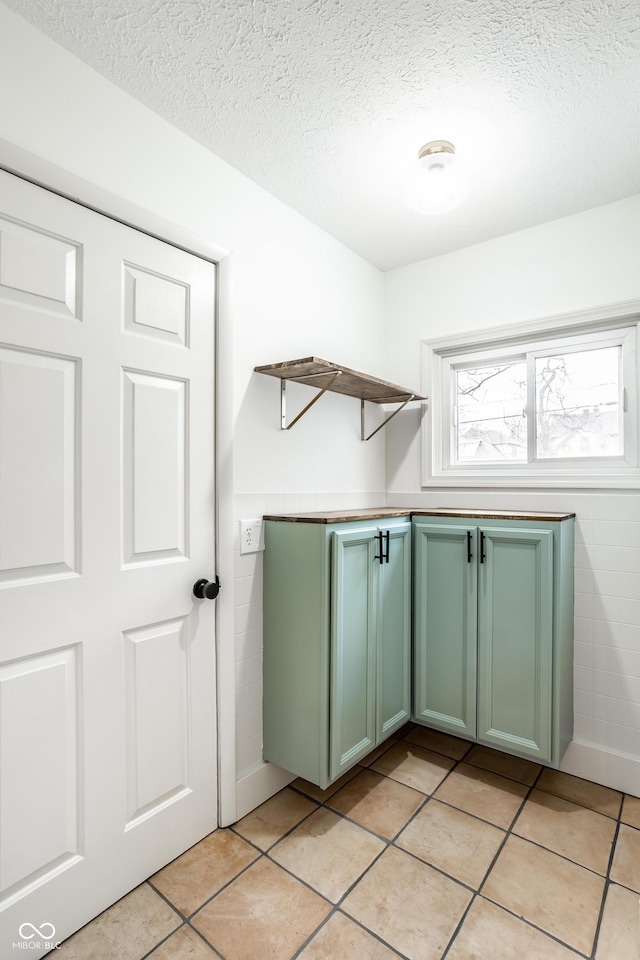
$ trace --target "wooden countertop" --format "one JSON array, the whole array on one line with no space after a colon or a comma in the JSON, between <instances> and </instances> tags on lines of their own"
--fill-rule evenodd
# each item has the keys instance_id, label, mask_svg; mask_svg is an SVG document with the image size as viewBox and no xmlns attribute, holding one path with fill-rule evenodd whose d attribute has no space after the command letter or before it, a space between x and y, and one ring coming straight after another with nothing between
<instances>
[{"instance_id":1,"label":"wooden countertop","mask_svg":"<svg viewBox=\"0 0 640 960\"><path fill-rule=\"evenodd\" d=\"M521 520L536 520L552 522L575 518L575 513L505 510L450 508L432 508L430 509L416 509L411 511L411 515L438 516L451 516L465 518L492 519Z\"/></svg>"},{"instance_id":2,"label":"wooden countertop","mask_svg":"<svg viewBox=\"0 0 640 960\"><path fill-rule=\"evenodd\" d=\"M356 521L360 520L379 519L408 516L413 512L409 509L402 509L381 507L379 508L370 508L302 513L271 515L265 515L264 520L271 520L293 522L301 522L325 524Z\"/></svg>"},{"instance_id":3,"label":"wooden countertop","mask_svg":"<svg viewBox=\"0 0 640 960\"><path fill-rule=\"evenodd\" d=\"M574 518L575 513L506 510L451 508L417 508L413 507L399 508L380 507L350 510L321 511L317 512L264 515L265 520L327 524L365 520L383 519L407 516L450 516L465 519L475 519L534 520L545 522L556 522Z\"/></svg>"}]
</instances>

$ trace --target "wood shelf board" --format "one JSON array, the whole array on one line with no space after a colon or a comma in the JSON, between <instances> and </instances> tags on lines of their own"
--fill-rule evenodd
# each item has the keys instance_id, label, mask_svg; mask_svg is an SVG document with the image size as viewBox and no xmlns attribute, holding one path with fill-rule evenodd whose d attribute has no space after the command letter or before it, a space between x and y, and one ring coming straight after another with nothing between
<instances>
[{"instance_id":1,"label":"wood shelf board","mask_svg":"<svg viewBox=\"0 0 640 960\"><path fill-rule=\"evenodd\" d=\"M300 359L255 367L255 372L261 373L285 380L291 380L321 389L329 379L332 372L341 371L329 388L329 392L338 393L375 403L400 402L412 396L416 400L423 400L427 398L413 391L374 377L316 357Z\"/></svg>"}]
</instances>

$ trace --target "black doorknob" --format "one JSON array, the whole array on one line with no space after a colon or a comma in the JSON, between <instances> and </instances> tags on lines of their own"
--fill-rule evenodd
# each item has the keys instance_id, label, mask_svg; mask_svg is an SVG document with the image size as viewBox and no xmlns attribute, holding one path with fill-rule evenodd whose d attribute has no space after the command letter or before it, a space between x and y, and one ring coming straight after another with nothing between
<instances>
[{"instance_id":1,"label":"black doorknob","mask_svg":"<svg viewBox=\"0 0 640 960\"><path fill-rule=\"evenodd\" d=\"M201 579L196 582L193 587L193 595L199 599L215 599L218 595L220 588L220 583L219 578L217 575L215 581L209 581L205 579Z\"/></svg>"}]
</instances>

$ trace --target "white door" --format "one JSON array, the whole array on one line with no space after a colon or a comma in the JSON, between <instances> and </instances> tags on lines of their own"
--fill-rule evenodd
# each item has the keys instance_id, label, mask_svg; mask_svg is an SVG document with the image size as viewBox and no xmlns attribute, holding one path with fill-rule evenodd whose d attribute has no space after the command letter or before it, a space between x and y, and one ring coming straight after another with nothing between
<instances>
[{"instance_id":1,"label":"white door","mask_svg":"<svg viewBox=\"0 0 640 960\"><path fill-rule=\"evenodd\" d=\"M0 171L0 957L45 954L32 946L38 939L61 940L217 826L214 602L193 598L192 585L200 578L214 579L214 344L215 266Z\"/></svg>"}]
</instances>

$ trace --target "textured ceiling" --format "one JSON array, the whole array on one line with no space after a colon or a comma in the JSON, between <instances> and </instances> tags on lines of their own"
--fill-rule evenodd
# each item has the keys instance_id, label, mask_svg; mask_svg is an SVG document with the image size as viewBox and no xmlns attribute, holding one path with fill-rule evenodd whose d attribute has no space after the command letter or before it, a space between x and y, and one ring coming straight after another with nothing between
<instances>
[{"instance_id":1,"label":"textured ceiling","mask_svg":"<svg viewBox=\"0 0 640 960\"><path fill-rule=\"evenodd\" d=\"M640 193L640 0L5 0L6 5L137 99L378 266L387 269ZM424 141L452 139L471 176L471 196L457 211L426 218L404 207L404 181Z\"/></svg>"}]
</instances>

